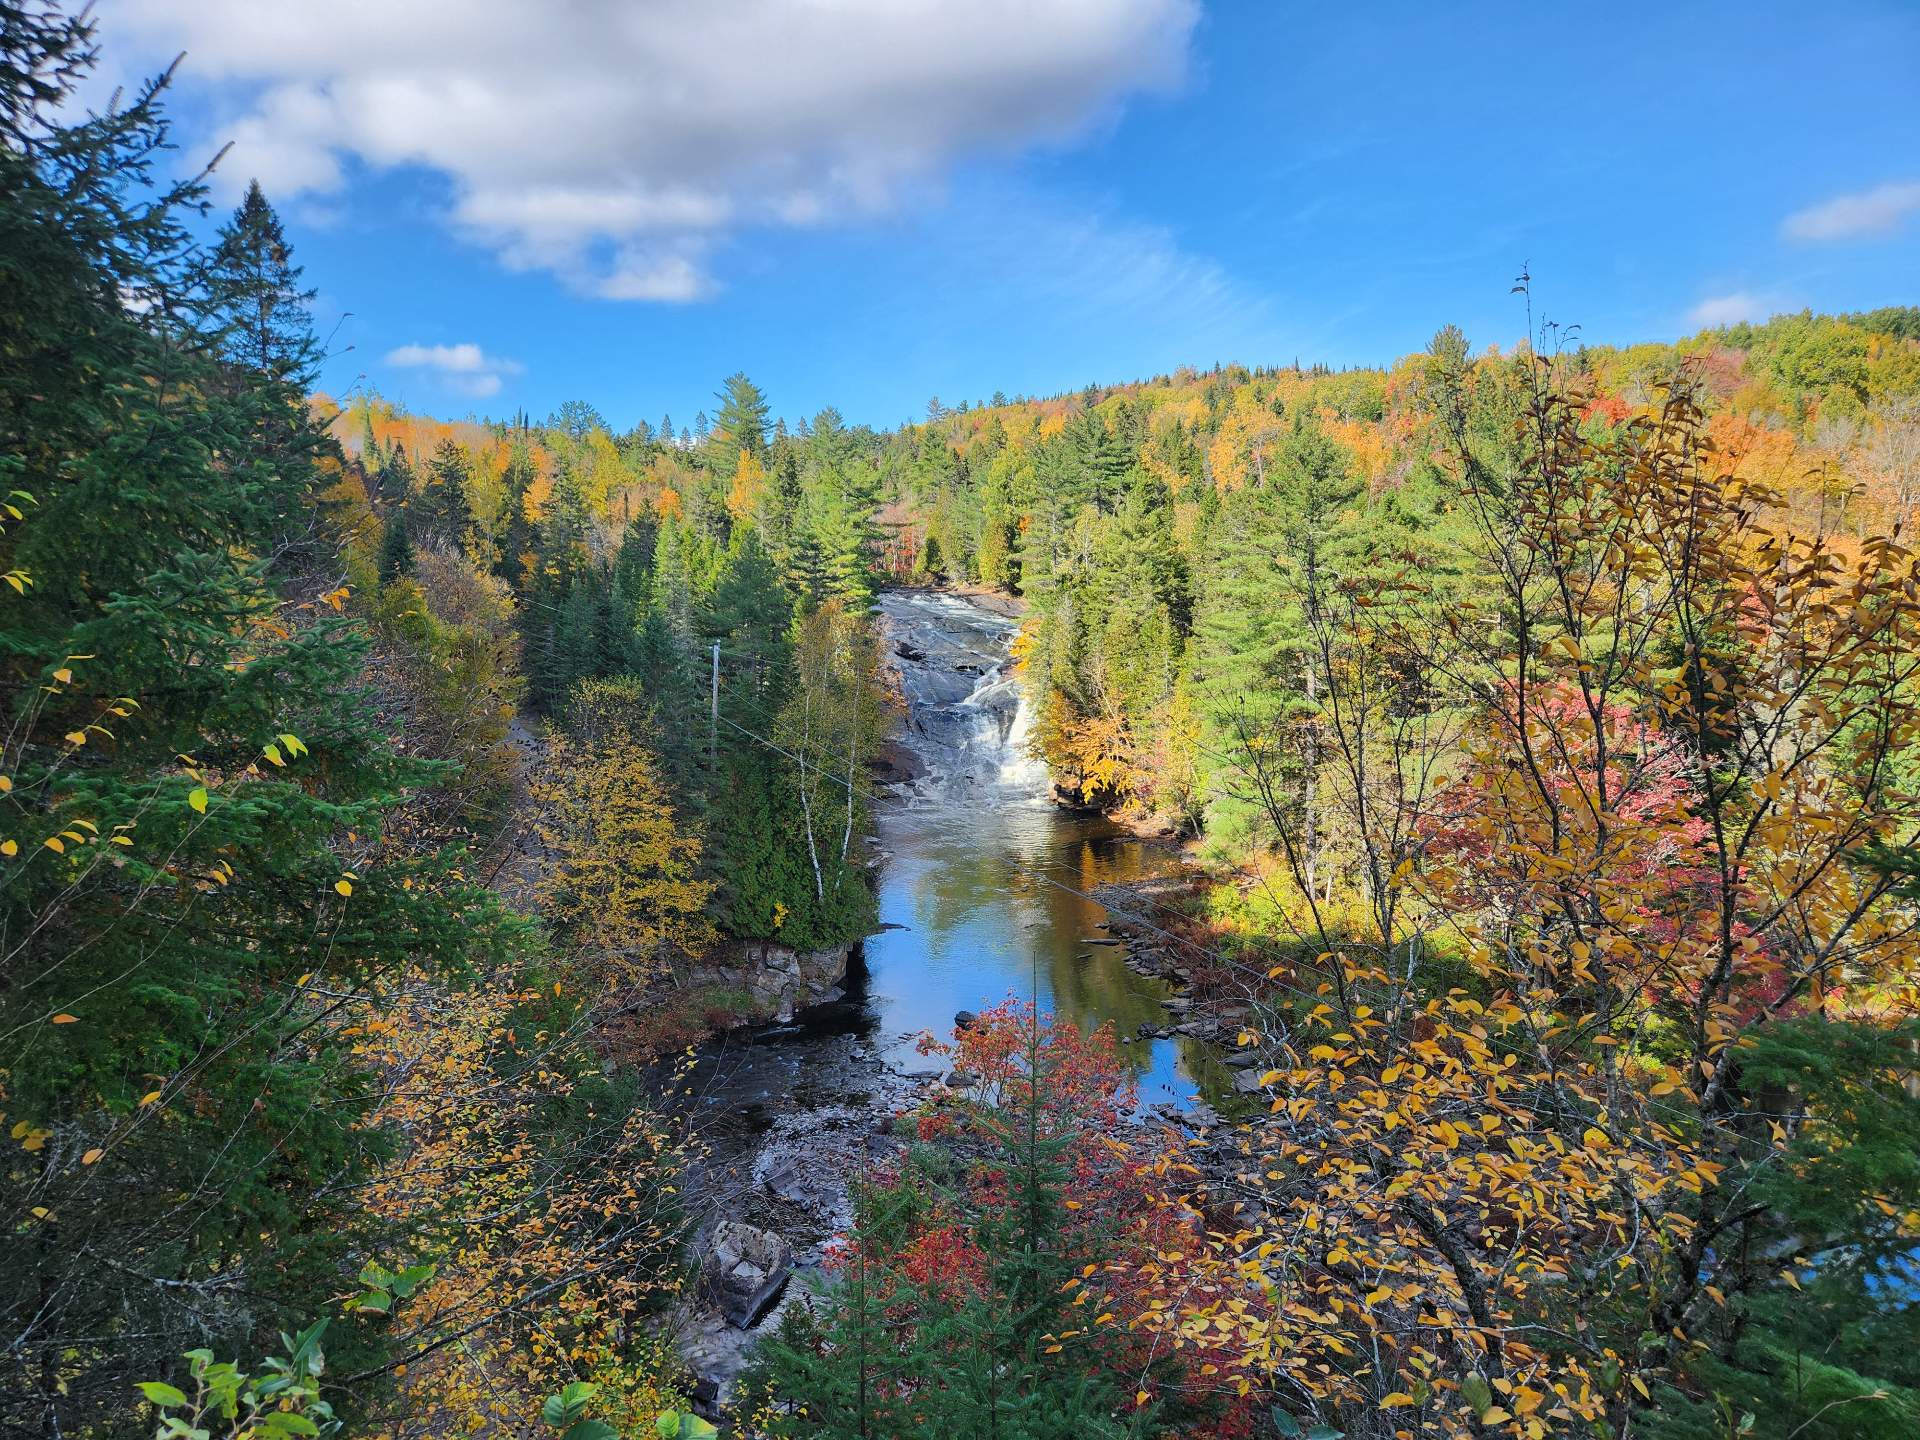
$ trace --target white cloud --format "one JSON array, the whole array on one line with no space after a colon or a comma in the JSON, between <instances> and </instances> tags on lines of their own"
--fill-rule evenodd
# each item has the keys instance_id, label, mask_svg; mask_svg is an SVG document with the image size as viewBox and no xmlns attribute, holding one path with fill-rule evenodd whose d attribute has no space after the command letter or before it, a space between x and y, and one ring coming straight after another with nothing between
<instances>
[{"instance_id":1,"label":"white cloud","mask_svg":"<svg viewBox=\"0 0 1920 1440\"><path fill-rule=\"evenodd\" d=\"M1702 328L1718 328L1745 322L1762 323L1770 314L1770 304L1765 299L1750 292L1740 291L1724 295L1703 299L1688 312L1688 320L1692 325Z\"/></svg>"},{"instance_id":2,"label":"white cloud","mask_svg":"<svg viewBox=\"0 0 1920 1440\"><path fill-rule=\"evenodd\" d=\"M1200 0L658 0L644 6L613 0L534 5L516 0L121 0L113 24L156 57L186 49L185 81L214 83L236 147L221 169L229 184L257 176L276 200L345 190L352 160L376 169L420 165L451 180L450 222L515 267L551 270L580 291L620 299L692 301L715 288L706 263L716 241L744 226L832 224L885 210L968 155L1068 142L1109 116L1127 95L1171 89L1183 80Z\"/></svg>"},{"instance_id":3,"label":"white cloud","mask_svg":"<svg viewBox=\"0 0 1920 1440\"><path fill-rule=\"evenodd\" d=\"M1886 183L1866 191L1836 197L1788 216L1782 227L1785 236L1801 241L1822 242L1886 235L1897 229L1907 216L1920 211L1920 180Z\"/></svg>"},{"instance_id":4,"label":"white cloud","mask_svg":"<svg viewBox=\"0 0 1920 1440\"><path fill-rule=\"evenodd\" d=\"M487 355L479 345L469 342L453 344L407 344L390 351L385 357L386 364L397 368L429 370L450 389L473 398L486 398L499 392L506 376L522 373L523 367L513 361Z\"/></svg>"}]
</instances>

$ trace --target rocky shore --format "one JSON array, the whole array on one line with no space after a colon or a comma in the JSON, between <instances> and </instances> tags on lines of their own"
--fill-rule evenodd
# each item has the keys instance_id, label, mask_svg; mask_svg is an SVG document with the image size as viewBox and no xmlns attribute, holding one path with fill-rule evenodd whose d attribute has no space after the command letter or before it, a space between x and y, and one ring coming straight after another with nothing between
<instances>
[{"instance_id":1,"label":"rocky shore","mask_svg":"<svg viewBox=\"0 0 1920 1440\"><path fill-rule=\"evenodd\" d=\"M777 1328L788 1306L809 1304L828 1279L825 1266L829 1245L853 1224L852 1190L862 1179L895 1163L905 1150L899 1120L942 1092L966 1083L935 1055L919 1066L888 1061L877 1038L832 1032L847 1007L831 1005L800 1012L793 1026L735 1031L708 1044L687 1082L690 1121L707 1154L684 1179L683 1192L700 1200L694 1216L693 1251L699 1262L698 1282L674 1318L680 1353L695 1381L695 1400L711 1415L725 1408L759 1338ZM806 1033L805 1046L782 1043Z\"/></svg>"}]
</instances>

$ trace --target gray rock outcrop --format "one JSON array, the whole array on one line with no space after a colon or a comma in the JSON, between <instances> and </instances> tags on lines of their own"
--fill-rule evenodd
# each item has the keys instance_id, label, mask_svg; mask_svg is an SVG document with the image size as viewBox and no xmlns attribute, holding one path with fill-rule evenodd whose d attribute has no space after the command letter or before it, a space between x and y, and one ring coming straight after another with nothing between
<instances>
[{"instance_id":1,"label":"gray rock outcrop","mask_svg":"<svg viewBox=\"0 0 1920 1440\"><path fill-rule=\"evenodd\" d=\"M749 1329L777 1299L787 1283L792 1261L791 1246L777 1234L739 1221L723 1220L715 1227L700 1273L703 1290L730 1324L739 1329Z\"/></svg>"}]
</instances>

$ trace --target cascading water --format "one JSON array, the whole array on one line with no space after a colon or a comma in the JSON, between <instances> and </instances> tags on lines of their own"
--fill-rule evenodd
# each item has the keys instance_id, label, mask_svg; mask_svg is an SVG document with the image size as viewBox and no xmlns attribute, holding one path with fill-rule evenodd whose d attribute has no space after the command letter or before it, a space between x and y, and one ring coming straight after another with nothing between
<instances>
[{"instance_id":1,"label":"cascading water","mask_svg":"<svg viewBox=\"0 0 1920 1440\"><path fill-rule=\"evenodd\" d=\"M1018 623L975 604L947 596L893 592L880 599L890 660L908 708L899 743L913 763L898 790L908 805L1044 803L1051 792L1046 765L1031 753L1032 718L1028 702L1008 654Z\"/></svg>"}]
</instances>

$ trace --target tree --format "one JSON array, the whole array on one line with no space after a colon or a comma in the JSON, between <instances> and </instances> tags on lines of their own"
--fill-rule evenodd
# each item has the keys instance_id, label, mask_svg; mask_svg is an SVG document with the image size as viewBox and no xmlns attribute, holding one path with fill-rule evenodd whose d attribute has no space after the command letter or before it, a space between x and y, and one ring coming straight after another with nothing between
<instances>
[{"instance_id":1,"label":"tree","mask_svg":"<svg viewBox=\"0 0 1920 1440\"><path fill-rule=\"evenodd\" d=\"M1101 1271L1149 1248L1155 1223L1124 1163L1101 1141L1101 1126L1113 1124L1120 1072L1111 1035L1090 1036L1010 1006L987 1013L961 1035L956 1062L981 1078L980 1099L919 1117L921 1139L896 1176L865 1186L857 1194L856 1219L821 1321L797 1306L748 1382L764 1432L778 1437L934 1437L994 1433L1040 1440L1173 1434L1194 1414L1151 1393L1177 1394L1178 1368L1136 1351Z\"/></svg>"},{"instance_id":2,"label":"tree","mask_svg":"<svg viewBox=\"0 0 1920 1440\"><path fill-rule=\"evenodd\" d=\"M1275 969L1270 1118L1242 1136L1243 1168L1268 1216L1222 1243L1224 1270L1189 1324L1205 1335L1236 1286L1268 1287L1233 1326L1245 1365L1294 1406L1340 1426L1522 1435L1554 1418L1641 1430L1658 1408L1709 1425L1715 1396L1772 1395L1765 1434L1904 1422L1891 1389L1886 1412L1814 1411L1878 1383L1841 1372L1908 1378L1871 1321L1795 1372L1794 1292L1825 1269L1823 1302L1866 1315L1865 1276L1913 1242L1904 1107L1875 1104L1913 1014L1915 943L1894 872L1856 859L1914 833L1920 806L1901 756L1913 726L1919 610L1912 557L1884 544L1847 558L1779 523L1780 497L1721 468L1686 376L1649 413L1598 435L1584 427L1588 396L1559 388L1544 361L1533 367L1513 469L1493 473L1461 424L1452 451L1488 582L1478 600L1455 594L1432 639L1447 671L1475 682L1461 768L1412 817L1419 840L1380 882L1399 899L1355 931L1304 916L1301 957ZM1360 1328L1324 1329L1316 1318L1350 1306L1366 1331L1408 1334L1385 1365L1372 1363Z\"/></svg>"},{"instance_id":3,"label":"tree","mask_svg":"<svg viewBox=\"0 0 1920 1440\"><path fill-rule=\"evenodd\" d=\"M276 549L312 541L313 489L319 481L322 463L336 465L332 442L317 426L307 423L306 406L323 355L312 330L311 303L315 291L301 286L302 269L293 264L281 223L254 180L228 223L220 231L200 278L198 298L209 345L237 373L223 387L246 436L246 447L234 457L252 465L263 492L275 494L279 512L272 528Z\"/></svg>"},{"instance_id":4,"label":"tree","mask_svg":"<svg viewBox=\"0 0 1920 1440\"><path fill-rule=\"evenodd\" d=\"M377 576L383 584L390 583L411 571L413 564L413 553L404 518L399 512L388 515L383 531L383 538Z\"/></svg>"},{"instance_id":5,"label":"tree","mask_svg":"<svg viewBox=\"0 0 1920 1440\"><path fill-rule=\"evenodd\" d=\"M133 1381L162 1373L189 1332L238 1354L327 1305L360 1255L389 1239L375 1215L350 1200L396 1143L372 1118L379 1091L342 1018L413 965L453 968L505 944L505 917L450 853L393 844L396 810L442 771L398 755L360 680L367 642L338 589L296 573L285 595L275 581L304 558L287 536L329 531L300 510L339 463L301 393L297 306L281 305L295 272L258 203L226 231L222 302L251 293L253 329L200 324L205 268L180 223L198 188L154 183L151 165L168 143L159 82L139 88L127 104L84 117L73 92L94 61L91 20L16 6L0 33L0 303L0 446L13 506L1 538L0 699L8 713L0 786L0 932L9 937L0 1006L11 1158L0 1174L10 1231L9 1263L0 1267L0 1429L72 1434L113 1428ZM335 1363L364 1367L386 1353L377 1328L341 1327Z\"/></svg>"},{"instance_id":6,"label":"tree","mask_svg":"<svg viewBox=\"0 0 1920 1440\"><path fill-rule=\"evenodd\" d=\"M763 394L743 372L736 372L725 381L723 390L714 395L720 406L710 431L698 426L701 438L707 441L717 467L730 476L734 472L736 455L743 453L752 461L764 465L771 409Z\"/></svg>"},{"instance_id":7,"label":"tree","mask_svg":"<svg viewBox=\"0 0 1920 1440\"><path fill-rule=\"evenodd\" d=\"M644 739L645 694L632 682L592 681L576 686L570 698L567 733L552 740L540 774L530 788L541 813L537 832L554 858L539 885L543 913L595 984L610 990L636 991L665 976L676 962L701 950L709 935L703 911L713 887L700 877L701 843L681 831Z\"/></svg>"},{"instance_id":8,"label":"tree","mask_svg":"<svg viewBox=\"0 0 1920 1440\"><path fill-rule=\"evenodd\" d=\"M1200 698L1215 755L1209 826L1232 838L1267 809L1258 789L1269 782L1292 792L1288 807L1310 823L1319 803L1320 753L1317 670L1311 662L1312 633L1322 622L1343 571L1353 574L1361 559L1351 509L1362 493L1343 455L1318 427L1294 420L1265 479L1226 496L1211 553L1205 600L1198 617ZM1318 825L1309 823L1302 835L1307 873L1316 889L1326 882L1317 858L1322 838Z\"/></svg>"}]
</instances>

